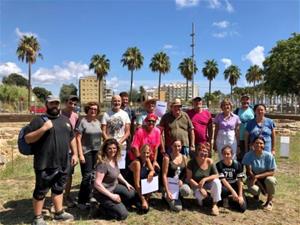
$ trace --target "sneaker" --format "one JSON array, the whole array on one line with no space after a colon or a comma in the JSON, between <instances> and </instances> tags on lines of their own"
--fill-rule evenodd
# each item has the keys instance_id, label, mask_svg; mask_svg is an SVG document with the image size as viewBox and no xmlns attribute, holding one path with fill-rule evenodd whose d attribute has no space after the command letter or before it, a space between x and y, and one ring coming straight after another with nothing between
<instances>
[{"instance_id":1,"label":"sneaker","mask_svg":"<svg viewBox=\"0 0 300 225\"><path fill-rule=\"evenodd\" d=\"M35 216L33 221L32 224L33 225L47 225L47 224L44 220L43 216Z\"/></svg>"},{"instance_id":2,"label":"sneaker","mask_svg":"<svg viewBox=\"0 0 300 225\"><path fill-rule=\"evenodd\" d=\"M74 216L71 214L64 211L63 211L59 213L55 213L54 217L54 221L58 222L59 221L72 221L74 220Z\"/></svg>"},{"instance_id":3,"label":"sneaker","mask_svg":"<svg viewBox=\"0 0 300 225\"><path fill-rule=\"evenodd\" d=\"M273 205L271 201L270 202L266 202L263 207L263 210L268 211L272 211Z\"/></svg>"},{"instance_id":4,"label":"sneaker","mask_svg":"<svg viewBox=\"0 0 300 225\"><path fill-rule=\"evenodd\" d=\"M213 205L211 213L212 215L217 216L219 215L219 209L217 205Z\"/></svg>"}]
</instances>

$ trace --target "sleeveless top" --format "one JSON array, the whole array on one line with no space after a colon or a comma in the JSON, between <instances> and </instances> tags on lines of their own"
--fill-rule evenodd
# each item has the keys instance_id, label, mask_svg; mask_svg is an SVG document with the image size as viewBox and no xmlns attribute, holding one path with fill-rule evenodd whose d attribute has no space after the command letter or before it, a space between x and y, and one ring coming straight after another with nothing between
<instances>
[{"instance_id":1,"label":"sleeveless top","mask_svg":"<svg viewBox=\"0 0 300 225\"><path fill-rule=\"evenodd\" d=\"M167 177L174 177L178 167L180 168L180 172L179 177L180 180L184 181L184 180L186 176L186 167L187 165L186 160L182 154L182 160L180 164L178 165L177 165L172 161L171 154L168 154L169 158L169 163Z\"/></svg>"}]
</instances>

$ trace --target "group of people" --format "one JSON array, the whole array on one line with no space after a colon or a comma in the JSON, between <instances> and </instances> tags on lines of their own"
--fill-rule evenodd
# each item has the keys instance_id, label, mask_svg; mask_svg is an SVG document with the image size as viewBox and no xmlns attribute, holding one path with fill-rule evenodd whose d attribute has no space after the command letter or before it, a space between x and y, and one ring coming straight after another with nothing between
<instances>
[{"instance_id":1,"label":"group of people","mask_svg":"<svg viewBox=\"0 0 300 225\"><path fill-rule=\"evenodd\" d=\"M247 185L249 191L258 201L260 193L267 195L267 200L263 206L264 210L272 210L272 200L275 193L276 180L274 176L276 165L274 157L275 153L275 126L272 120L265 117L266 109L265 104L257 104L252 110L249 96L245 95L241 97L242 106L233 111L233 105L227 98L221 102L221 113L217 114L214 119L209 111L203 108L201 97L192 98L192 109L183 112L180 98L169 103L169 110L161 117L155 114L156 99L149 98L143 103L144 111L138 115L129 106L127 93L123 92L118 95L112 97L111 107L99 121L100 105L96 102L88 102L84 108L85 116L79 119L74 110L79 100L77 96L70 96L65 103L65 108L60 111L60 99L54 96L49 96L46 101L47 115L49 119L45 122L39 116L32 120L28 127L25 138L26 142L31 144L34 151L34 166L36 177L36 182L33 197L34 219L32 224L45 225L42 213L45 196L50 188L55 211L54 220L59 221L73 220L74 216L63 210L63 198L68 207L74 205L74 201L70 196L74 167L79 161L82 178L76 204L80 209L87 209L92 200L100 203L99 209L109 218L120 220L126 219L128 215L127 208L133 206L141 213L147 213L149 209L149 202L151 195L142 193L141 178L151 182L155 176L159 176L162 195L172 211L178 211L182 210L182 198L194 194L199 205L203 206L203 200L210 196L213 202L211 211L211 215L219 215L219 205L226 207L230 206L241 212L247 210L247 203L244 192L243 183ZM173 194L171 185L177 185L179 190L178 196ZM219 161L215 163L212 158L213 151L217 152ZM244 173L244 165L246 169L246 177Z\"/></svg>"}]
</instances>

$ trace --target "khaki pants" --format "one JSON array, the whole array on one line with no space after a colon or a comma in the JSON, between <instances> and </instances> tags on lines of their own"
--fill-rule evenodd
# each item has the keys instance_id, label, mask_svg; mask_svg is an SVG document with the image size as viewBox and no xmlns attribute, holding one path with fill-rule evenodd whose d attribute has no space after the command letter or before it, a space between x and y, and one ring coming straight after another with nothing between
<instances>
[{"instance_id":1,"label":"khaki pants","mask_svg":"<svg viewBox=\"0 0 300 225\"><path fill-rule=\"evenodd\" d=\"M267 194L273 196L275 193L275 186L277 185L277 181L275 177L273 176L269 176L263 179L260 179L257 181L255 185L251 186L249 180L247 180L247 186L250 193L257 196L258 195L260 194L262 186L264 188Z\"/></svg>"}]
</instances>

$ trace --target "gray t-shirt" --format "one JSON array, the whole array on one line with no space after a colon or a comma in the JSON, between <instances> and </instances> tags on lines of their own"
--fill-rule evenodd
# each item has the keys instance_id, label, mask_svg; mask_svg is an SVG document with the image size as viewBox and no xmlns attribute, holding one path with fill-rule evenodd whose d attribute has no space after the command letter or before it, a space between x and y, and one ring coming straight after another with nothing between
<instances>
[{"instance_id":1,"label":"gray t-shirt","mask_svg":"<svg viewBox=\"0 0 300 225\"><path fill-rule=\"evenodd\" d=\"M118 183L118 177L120 173L120 171L117 165L115 166L117 167L113 167L108 163L104 162L99 164L96 166L96 171L100 173L104 173L105 175L102 182L105 188L109 190L111 192L113 191Z\"/></svg>"},{"instance_id":2,"label":"gray t-shirt","mask_svg":"<svg viewBox=\"0 0 300 225\"><path fill-rule=\"evenodd\" d=\"M84 154L91 151L99 151L101 144L101 133L102 133L101 129L101 125L99 120L97 119L90 121L89 122L86 118L82 118L82 119L79 123L76 129L76 131L80 133L82 136L81 143L82 141L82 149Z\"/></svg>"}]
</instances>

